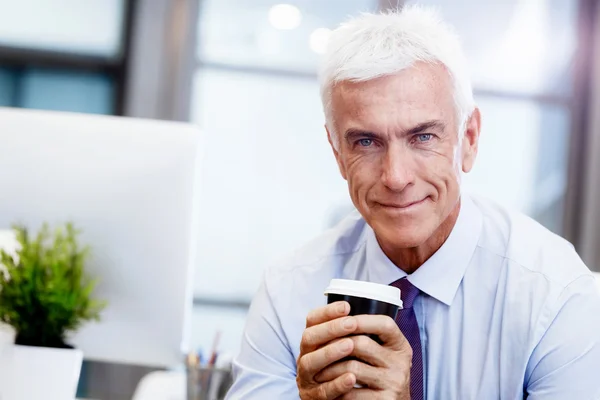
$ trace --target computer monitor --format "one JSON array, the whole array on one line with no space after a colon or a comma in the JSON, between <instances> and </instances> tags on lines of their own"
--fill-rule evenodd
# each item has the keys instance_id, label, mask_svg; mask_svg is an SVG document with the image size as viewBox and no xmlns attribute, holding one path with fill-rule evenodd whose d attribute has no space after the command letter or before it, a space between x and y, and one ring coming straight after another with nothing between
<instances>
[{"instance_id":1,"label":"computer monitor","mask_svg":"<svg viewBox=\"0 0 600 400\"><path fill-rule=\"evenodd\" d=\"M200 159L200 129L190 124L125 118L9 109L0 109L0 230L8 228L14 223L22 223L36 231L46 221L52 226L70 221L82 230L81 242L91 246L92 253L86 268L90 275L100 280L94 295L109 302L99 322L88 323L68 339L70 344L82 349L87 360L161 367L177 364L187 347L192 301L193 275L192 244L196 223L195 200L198 187Z\"/></svg>"}]
</instances>

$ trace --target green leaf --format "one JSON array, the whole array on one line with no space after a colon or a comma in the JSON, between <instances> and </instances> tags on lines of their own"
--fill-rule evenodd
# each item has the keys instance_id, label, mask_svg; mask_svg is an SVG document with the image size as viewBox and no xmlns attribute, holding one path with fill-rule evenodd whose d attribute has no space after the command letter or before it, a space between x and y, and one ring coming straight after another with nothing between
<instances>
[{"instance_id":1,"label":"green leaf","mask_svg":"<svg viewBox=\"0 0 600 400\"><path fill-rule=\"evenodd\" d=\"M68 333L75 330L87 321L99 320L101 312L106 306L105 302L93 299L93 292L97 282L86 274L85 265L90 253L90 247L79 245L78 237L81 232L70 222L51 231L48 224L43 224L36 235L32 236L24 225L13 226L20 248L14 257L0 249L0 262L7 273L0 271L0 321L10 324L16 329L18 338L29 345L46 346L61 346Z\"/></svg>"}]
</instances>

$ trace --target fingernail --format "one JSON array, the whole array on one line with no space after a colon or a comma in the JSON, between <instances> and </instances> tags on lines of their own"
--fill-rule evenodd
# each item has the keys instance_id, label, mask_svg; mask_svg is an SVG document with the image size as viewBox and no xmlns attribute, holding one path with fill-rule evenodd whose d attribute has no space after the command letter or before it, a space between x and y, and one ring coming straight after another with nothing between
<instances>
[{"instance_id":1,"label":"fingernail","mask_svg":"<svg viewBox=\"0 0 600 400\"><path fill-rule=\"evenodd\" d=\"M350 329L354 328L355 325L354 318L353 318L349 317L351 318L346 318L343 322L343 327L346 329Z\"/></svg>"},{"instance_id":2,"label":"fingernail","mask_svg":"<svg viewBox=\"0 0 600 400\"><path fill-rule=\"evenodd\" d=\"M341 314L342 313L346 312L346 304L347 303L343 302L338 305L338 310Z\"/></svg>"}]
</instances>

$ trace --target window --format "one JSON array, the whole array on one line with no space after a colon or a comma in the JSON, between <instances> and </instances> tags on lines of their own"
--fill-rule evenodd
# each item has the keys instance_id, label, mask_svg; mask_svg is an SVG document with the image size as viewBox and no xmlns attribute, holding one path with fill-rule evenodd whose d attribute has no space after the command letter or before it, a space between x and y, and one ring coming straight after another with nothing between
<instances>
[{"instance_id":1,"label":"window","mask_svg":"<svg viewBox=\"0 0 600 400\"><path fill-rule=\"evenodd\" d=\"M217 318L225 332L228 350L236 351L245 316L244 308L256 290L264 267L326 229L352 208L345 183L340 177L325 136L316 73L322 42L329 30L350 15L377 9L378 1L296 1L278 9L275 1L206 0L200 14L198 60L194 81L191 115L205 130L206 140L201 236L198 241L198 258L193 338L199 346L208 347L211 341ZM424 0L406 2L437 6L448 21L458 29L471 65L476 100L482 112L483 124L479 155L473 172L465 176L465 189L492 198L506 206L529 214L556 232L561 232L569 139L573 57L576 44L576 3L556 0L492 2Z\"/></svg>"},{"instance_id":2,"label":"window","mask_svg":"<svg viewBox=\"0 0 600 400\"><path fill-rule=\"evenodd\" d=\"M349 15L355 15L362 11L373 11L377 9L378 0L303 0L287 1L282 4L272 0L247 1L239 0L205 0L202 6L199 27L199 44L198 53L201 63L216 63L228 66L266 68L289 72L303 72L314 75L327 30L334 28Z\"/></svg>"},{"instance_id":3,"label":"window","mask_svg":"<svg viewBox=\"0 0 600 400\"><path fill-rule=\"evenodd\" d=\"M476 99L482 114L482 129L479 152L473 171L465 176L464 188L468 191L477 193L490 198L512 209L521 211L537 219L551 229L557 232L561 231L563 213L562 209L566 187L567 155L570 124L570 108L561 105L541 103L530 99L514 99L490 96L480 96Z\"/></svg>"},{"instance_id":4,"label":"window","mask_svg":"<svg viewBox=\"0 0 600 400\"><path fill-rule=\"evenodd\" d=\"M278 256L282 256L325 229L332 207L345 202L348 197L346 186L339 174L325 135L317 84L313 79L295 78L207 69L202 69L196 74L195 91L200 97L193 100L198 106L198 114L193 117L202 123L206 135L205 164L201 213L201 235L199 239L198 256L201 262L195 289L205 297L249 300L257 287L261 276L256 271Z\"/></svg>"},{"instance_id":5,"label":"window","mask_svg":"<svg viewBox=\"0 0 600 400\"><path fill-rule=\"evenodd\" d=\"M125 21L130 3L123 0L95 0L83 2L76 0L25 0L17 2L0 0L2 11L0 17L0 105L5 106L104 114L121 114L121 100L124 84L126 53Z\"/></svg>"}]
</instances>

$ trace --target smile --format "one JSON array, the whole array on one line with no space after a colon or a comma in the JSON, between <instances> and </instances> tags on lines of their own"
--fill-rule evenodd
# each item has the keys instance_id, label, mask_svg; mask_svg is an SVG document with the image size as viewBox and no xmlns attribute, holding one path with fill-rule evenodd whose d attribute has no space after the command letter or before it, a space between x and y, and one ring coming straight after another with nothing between
<instances>
[{"instance_id":1,"label":"smile","mask_svg":"<svg viewBox=\"0 0 600 400\"><path fill-rule=\"evenodd\" d=\"M380 206L385 209L393 210L398 211L407 211L412 209L424 203L427 198L427 197L423 199L418 201L416 201L402 204L386 203L376 203Z\"/></svg>"}]
</instances>

